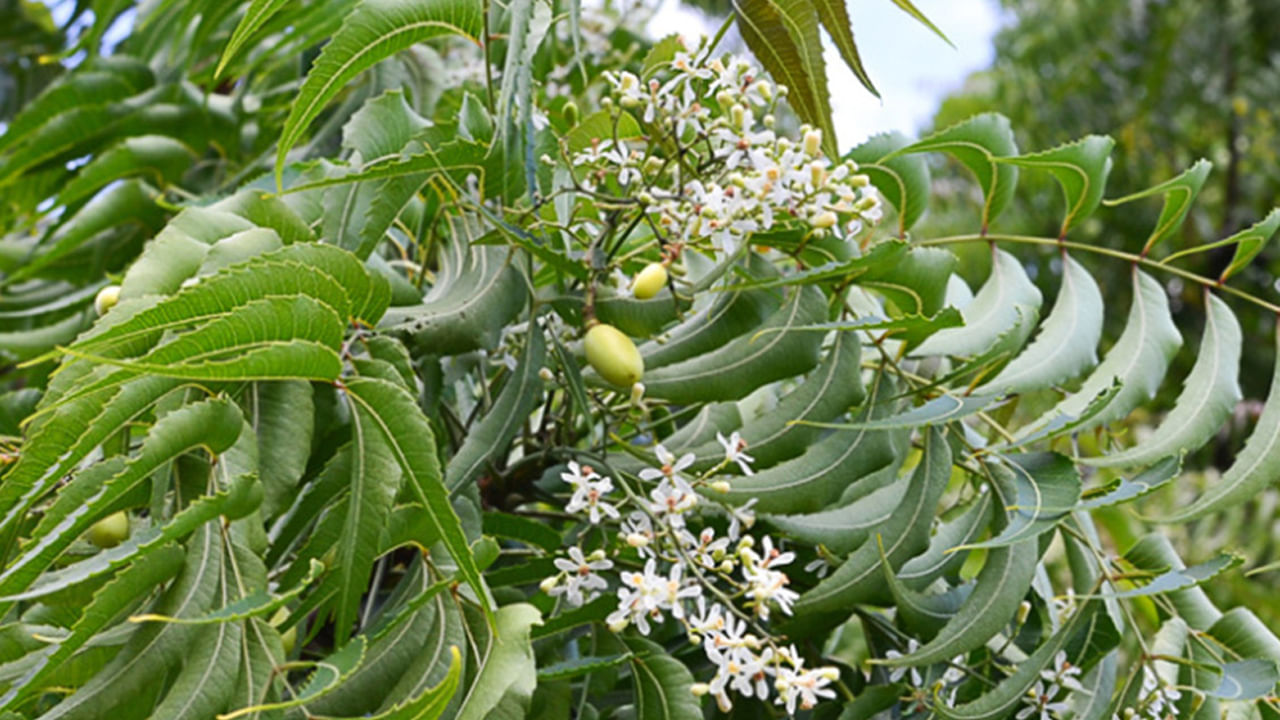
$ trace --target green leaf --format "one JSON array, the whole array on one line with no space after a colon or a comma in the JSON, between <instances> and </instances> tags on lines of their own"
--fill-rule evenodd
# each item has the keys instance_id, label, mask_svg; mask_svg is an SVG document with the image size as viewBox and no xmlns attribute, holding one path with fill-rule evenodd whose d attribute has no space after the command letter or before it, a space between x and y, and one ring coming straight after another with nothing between
<instances>
[{"instance_id":1,"label":"green leaf","mask_svg":"<svg viewBox=\"0 0 1280 720\"><path fill-rule=\"evenodd\" d=\"M344 86L358 74L378 62L417 43L445 34L458 34L477 43L483 30L483 10L479 3L467 0L363 0L346 18L315 62L292 104L278 144L276 160L276 181L281 184L287 153L301 138L312 121Z\"/></svg>"},{"instance_id":2,"label":"green leaf","mask_svg":"<svg viewBox=\"0 0 1280 720\"><path fill-rule=\"evenodd\" d=\"M972 542L984 531L992 513L993 493L983 492L958 516L943 523L935 533L926 551L904 563L896 575L906 587L919 590L926 587L938 578L958 570L965 559L966 554L955 550Z\"/></svg>"},{"instance_id":3,"label":"green leaf","mask_svg":"<svg viewBox=\"0 0 1280 720\"><path fill-rule=\"evenodd\" d=\"M1076 260L1064 255L1064 266L1062 283L1052 311L1041 326L1035 339L1025 350L1006 365L996 377L975 390L973 394L1012 394L1029 392L1045 388L1073 378L1097 364L1096 348L1101 337L1104 312L1101 293L1091 275Z\"/></svg>"},{"instance_id":4,"label":"green leaf","mask_svg":"<svg viewBox=\"0 0 1280 720\"><path fill-rule=\"evenodd\" d=\"M781 514L812 513L830 506L846 488L864 479L875 482L885 468L896 465L903 434L880 430L860 428L834 432L810 446L799 456L750 475L732 478L728 493L709 493L712 497L737 506L756 499L755 509L762 513ZM883 405L876 407L868 401L866 412L883 409Z\"/></svg>"},{"instance_id":5,"label":"green leaf","mask_svg":"<svg viewBox=\"0 0 1280 720\"><path fill-rule=\"evenodd\" d=\"M1093 614L1098 612L1096 603L1089 603L1074 614L1044 643L1017 665L1013 673L976 699L953 707L940 704L934 706L934 713L945 720L998 720L1010 716L1018 706L1023 704L1027 692L1040 678L1039 673L1079 630L1083 629Z\"/></svg>"},{"instance_id":6,"label":"green leaf","mask_svg":"<svg viewBox=\"0 0 1280 720\"><path fill-rule=\"evenodd\" d=\"M1000 163L997 159L1016 155L1018 151L1008 119L1001 114L987 113L978 115L944 129L892 153L880 162L904 154L941 151L952 155L975 175L983 191L984 203L981 218L981 230L985 233L991 222L1012 200L1017 181L1017 167Z\"/></svg>"},{"instance_id":7,"label":"green leaf","mask_svg":"<svg viewBox=\"0 0 1280 720\"><path fill-rule=\"evenodd\" d=\"M214 72L214 78L220 77L228 63L235 58L267 21L289 3L289 0L253 0L229 38Z\"/></svg>"},{"instance_id":8,"label":"green leaf","mask_svg":"<svg viewBox=\"0 0 1280 720\"><path fill-rule=\"evenodd\" d=\"M1161 487L1178 476L1181 470L1181 462L1179 457L1170 457L1162 460L1132 479L1122 478L1116 482L1090 492L1083 493L1080 505L1081 509L1091 510L1126 503L1146 495Z\"/></svg>"},{"instance_id":9,"label":"green leaf","mask_svg":"<svg viewBox=\"0 0 1280 720\"><path fill-rule=\"evenodd\" d=\"M471 428L461 446L446 467L445 486L452 493L474 480L492 463L505 459L508 447L541 397L542 383L539 372L546 362L546 346L542 330L531 323L524 354L492 406L482 419Z\"/></svg>"},{"instance_id":10,"label":"green leaf","mask_svg":"<svg viewBox=\"0 0 1280 720\"><path fill-rule=\"evenodd\" d=\"M1137 569L1155 574L1183 570L1187 567L1172 546L1168 539L1161 535L1153 533L1144 536L1122 556ZM1194 630L1209 630L1223 615L1209 599L1203 590L1194 585L1172 590L1166 594L1180 617Z\"/></svg>"},{"instance_id":11,"label":"green leaf","mask_svg":"<svg viewBox=\"0 0 1280 720\"><path fill-rule=\"evenodd\" d=\"M434 720L442 715L456 691L458 686L462 667L461 653L456 645L450 647L450 662L448 674L435 686L410 699L396 705L387 711L376 715L360 716L377 720Z\"/></svg>"},{"instance_id":12,"label":"green leaf","mask_svg":"<svg viewBox=\"0 0 1280 720\"><path fill-rule=\"evenodd\" d=\"M992 477L1010 515L1008 524L997 536L983 542L971 544L968 548L996 548L1031 538L1035 538L1055 526L1060 519L1074 510L1082 492L1080 476L1071 460L1054 453L1023 453L1004 456L1008 465L989 465Z\"/></svg>"},{"instance_id":13,"label":"green leaf","mask_svg":"<svg viewBox=\"0 0 1280 720\"><path fill-rule=\"evenodd\" d=\"M1253 700L1271 695L1280 679L1280 672L1275 661L1254 659L1227 663L1220 666L1221 680L1217 687L1208 692L1208 696L1229 700Z\"/></svg>"},{"instance_id":14,"label":"green leaf","mask_svg":"<svg viewBox=\"0 0 1280 720\"><path fill-rule=\"evenodd\" d=\"M1146 256L1156 243L1174 234L1181 226L1212 167L1212 163L1205 159L1201 158L1184 172L1153 187L1120 198L1104 201L1107 206L1118 206L1138 199L1161 195L1165 199L1157 224L1143 246L1142 255Z\"/></svg>"},{"instance_id":15,"label":"green leaf","mask_svg":"<svg viewBox=\"0 0 1280 720\"><path fill-rule=\"evenodd\" d=\"M694 678L684 664L669 654L660 646L645 639L631 637L623 641L633 651L629 660L635 687L634 692L636 717L648 720L698 720L703 717L698 701L690 690Z\"/></svg>"},{"instance_id":16,"label":"green leaf","mask_svg":"<svg viewBox=\"0 0 1280 720\"><path fill-rule=\"evenodd\" d=\"M951 474L951 452L941 430L937 427L929 429L923 458L913 474L909 486L891 516L870 534L870 539L853 552L833 573L808 592L802 594L795 608L795 617L802 618L807 614L841 611L847 614L855 603L885 597L887 589L880 580L881 569L880 552L876 538L884 538L885 554L895 572L906 560L922 551L928 545L929 523L922 520L931 516Z\"/></svg>"},{"instance_id":17,"label":"green leaf","mask_svg":"<svg viewBox=\"0 0 1280 720\"><path fill-rule=\"evenodd\" d=\"M960 312L965 321L963 327L944 329L936 332L914 349L911 354L918 357L935 355L971 356L980 354L991 347L999 337L1018 325L1020 307L1038 310L1043 299L1038 288L1030 281L1022 264L1016 257L1003 250L993 250L992 272L973 300Z\"/></svg>"},{"instance_id":18,"label":"green leaf","mask_svg":"<svg viewBox=\"0 0 1280 720\"><path fill-rule=\"evenodd\" d=\"M239 435L241 426L241 413L230 401L213 399L185 406L161 418L152 428L136 456L126 462L119 455L82 474L92 479L77 482L61 493L53 506L45 513L33 534L33 541L0 572L0 595L11 596L24 590L69 547L71 543L97 520L106 515L115 502L148 477L154 470L175 457L195 448L203 448L215 455L229 448Z\"/></svg>"},{"instance_id":19,"label":"green leaf","mask_svg":"<svg viewBox=\"0 0 1280 720\"><path fill-rule=\"evenodd\" d=\"M1256 496L1259 491L1273 483L1280 474L1280 333L1276 333L1277 358L1269 393L1257 423L1244 446L1219 481L1188 506L1160 520L1171 523L1181 523L1213 513Z\"/></svg>"},{"instance_id":20,"label":"green leaf","mask_svg":"<svg viewBox=\"0 0 1280 720\"><path fill-rule=\"evenodd\" d=\"M479 673L464 697L457 716L458 720L482 720L506 697L513 696L526 707L537 681L536 664L530 638L531 627L541 622L541 613L531 605L521 603L505 606L497 611L492 641L478 660Z\"/></svg>"},{"instance_id":21,"label":"green leaf","mask_svg":"<svg viewBox=\"0 0 1280 720\"><path fill-rule=\"evenodd\" d=\"M822 54L818 12L809 0L733 0L739 30L747 46L760 61L763 67L777 82L785 84L789 88L788 100L802 121L822 130L824 150L832 157L838 155L835 129L832 123L826 72Z\"/></svg>"},{"instance_id":22,"label":"green leaf","mask_svg":"<svg viewBox=\"0 0 1280 720\"><path fill-rule=\"evenodd\" d=\"M497 512L485 512L482 519L482 529L485 534L517 540L531 547L537 547L553 553L563 548L564 542L560 533L541 522L524 516Z\"/></svg>"},{"instance_id":23,"label":"green leaf","mask_svg":"<svg viewBox=\"0 0 1280 720\"><path fill-rule=\"evenodd\" d=\"M353 378L347 384L347 393L369 416L370 424L382 434L396 461L407 479L415 497L422 503L463 577L474 590L488 617L493 618L488 594L458 518L449 502L435 449L434 433L412 396L402 388L383 380L367 378Z\"/></svg>"},{"instance_id":24,"label":"green leaf","mask_svg":"<svg viewBox=\"0 0 1280 720\"><path fill-rule=\"evenodd\" d=\"M1045 170L1055 177L1063 191L1066 207L1059 237L1064 237L1072 226L1092 214L1100 204L1111 167L1110 153L1114 145L1114 140L1106 136L1089 135L1079 140L1046 151L1002 159L1001 162L1026 168L1036 168Z\"/></svg>"},{"instance_id":25,"label":"green leaf","mask_svg":"<svg viewBox=\"0 0 1280 720\"><path fill-rule=\"evenodd\" d=\"M721 347L733 339L759 328L780 306L783 296L776 290L762 288L744 289L740 288L717 293L714 301L705 308L691 314L685 319L663 333L663 342L649 340L638 347L644 361L645 368L650 371L660 367L699 356ZM775 277L777 273L770 264L761 261L752 263L741 271L751 276Z\"/></svg>"},{"instance_id":26,"label":"green leaf","mask_svg":"<svg viewBox=\"0 0 1280 720\"><path fill-rule=\"evenodd\" d=\"M826 319L826 304L821 293L816 288L804 286L795 289L790 299L765 322L762 330L777 330L758 337L742 335L713 351L653 370L645 375L646 396L681 403L714 400L740 399L762 385L807 371L817 365L822 337L818 334L793 330L794 328Z\"/></svg>"},{"instance_id":27,"label":"green leaf","mask_svg":"<svg viewBox=\"0 0 1280 720\"><path fill-rule=\"evenodd\" d=\"M605 656L587 656L552 664L538 670L538 677L539 683L579 677L590 674L596 671L611 668L628 661L634 657L631 653L621 653Z\"/></svg>"},{"instance_id":28,"label":"green leaf","mask_svg":"<svg viewBox=\"0 0 1280 720\"><path fill-rule=\"evenodd\" d=\"M339 645L347 640L368 584L372 565L378 554L378 540L388 520L400 484L401 472L388 446L389 438L383 436L376 424L378 420L349 393L348 397L352 413L352 443L353 453L346 516L337 550L337 560L333 571L322 587L337 590L337 599L334 611L334 630Z\"/></svg>"},{"instance_id":29,"label":"green leaf","mask_svg":"<svg viewBox=\"0 0 1280 720\"><path fill-rule=\"evenodd\" d=\"M846 424L822 423L822 427L846 429L862 429L881 430L906 429L936 425L960 419L981 411L997 402L994 397L973 395L960 397L945 394L898 414Z\"/></svg>"},{"instance_id":30,"label":"green leaf","mask_svg":"<svg viewBox=\"0 0 1280 720\"><path fill-rule=\"evenodd\" d=\"M1040 553L1036 538L1029 537L1012 544L995 548L988 553L971 593L958 610L953 613L933 639L912 653L882 662L890 666L920 667L946 661L982 646L991 638L1002 631L1014 616L1034 577Z\"/></svg>"},{"instance_id":31,"label":"green leaf","mask_svg":"<svg viewBox=\"0 0 1280 720\"><path fill-rule=\"evenodd\" d=\"M1280 227L1280 208L1275 208L1262 220L1250 227L1237 233L1222 241L1222 244L1236 244L1236 249L1231 261L1220 275L1219 282L1224 283L1228 278L1249 265Z\"/></svg>"},{"instance_id":32,"label":"green leaf","mask_svg":"<svg viewBox=\"0 0 1280 720\"><path fill-rule=\"evenodd\" d=\"M87 106L104 106L123 100L140 93L154 84L155 78L150 68L144 60L121 53L99 59L95 65L83 72L69 73L57 82L51 84L38 96L22 108L12 119L4 134L0 136L0 154L16 146L34 131L65 113Z\"/></svg>"},{"instance_id":33,"label":"green leaf","mask_svg":"<svg viewBox=\"0 0 1280 720\"><path fill-rule=\"evenodd\" d=\"M289 700L246 707L218 716L219 720L230 720L254 713L285 709L301 706L323 697L336 689L360 667L363 662L367 646L367 637L358 635L340 649L332 653L322 660L314 663L315 667L305 683Z\"/></svg>"},{"instance_id":34,"label":"green leaf","mask_svg":"<svg viewBox=\"0 0 1280 720\"><path fill-rule=\"evenodd\" d=\"M1226 571L1241 565L1245 559L1241 556L1230 553L1220 553L1211 560L1189 567L1171 569L1154 577L1140 587L1108 594L1118 599L1148 596L1168 593L1199 585Z\"/></svg>"},{"instance_id":35,"label":"green leaf","mask_svg":"<svg viewBox=\"0 0 1280 720\"><path fill-rule=\"evenodd\" d=\"M844 0L812 0L813 6L823 27L831 37L845 63L865 88L877 97L881 97L866 71L856 46L851 26L851 20Z\"/></svg>"},{"instance_id":36,"label":"green leaf","mask_svg":"<svg viewBox=\"0 0 1280 720\"><path fill-rule=\"evenodd\" d=\"M56 203L71 206L114 180L144 174L157 185L163 187L180 179L185 171L193 164L195 157L191 150L176 140L158 134L127 138L98 155L80 170L75 179L65 185L59 194Z\"/></svg>"},{"instance_id":37,"label":"green leaf","mask_svg":"<svg viewBox=\"0 0 1280 720\"><path fill-rule=\"evenodd\" d=\"M1103 360L1077 390L1044 414L1018 431L1019 436L1028 435L1060 416L1081 417L1095 398L1105 392L1119 380L1120 389L1106 407L1091 419L1075 429L1079 432L1123 418L1138 405L1154 397L1173 356L1181 345L1182 338L1170 314L1166 292L1161 284L1135 267L1133 272L1133 298L1124 331Z\"/></svg>"},{"instance_id":38,"label":"green leaf","mask_svg":"<svg viewBox=\"0 0 1280 720\"><path fill-rule=\"evenodd\" d=\"M1088 464L1102 466L1144 465L1165 457L1195 450L1212 438L1229 418L1242 396L1238 381L1242 342L1241 328L1233 313L1223 301L1210 293L1206 293L1206 324L1199 354L1172 409L1149 438L1126 450L1082 461Z\"/></svg>"},{"instance_id":39,"label":"green leaf","mask_svg":"<svg viewBox=\"0 0 1280 720\"><path fill-rule=\"evenodd\" d=\"M847 157L858 163L858 171L866 174L881 194L896 210L898 217L898 237L905 237L906 233L917 221L927 208L931 189L931 181L927 162L922 158L911 155L888 156L911 143L906 136L895 131L890 133L876 134L847 153ZM830 0L843 6L844 0Z\"/></svg>"},{"instance_id":40,"label":"green leaf","mask_svg":"<svg viewBox=\"0 0 1280 720\"><path fill-rule=\"evenodd\" d=\"M8 708L15 702L26 698L44 685L47 678L96 635L104 630L126 609L136 602L140 595L164 583L176 575L183 565L183 552L177 545L166 545L162 550L150 554L130 565L96 592L66 637L56 644L50 645L38 654L34 665L0 697L0 709Z\"/></svg>"},{"instance_id":41,"label":"green leaf","mask_svg":"<svg viewBox=\"0 0 1280 720\"><path fill-rule=\"evenodd\" d=\"M137 696L154 688L157 676L163 674L191 648L191 643L200 633L200 627L158 623L141 626L107 665L74 693L57 704L43 716L47 720L92 720L136 700ZM177 580L167 589L154 609L161 614L182 617L201 613L212 604L223 568L223 545L218 528L204 523L186 544L186 565Z\"/></svg>"},{"instance_id":42,"label":"green leaf","mask_svg":"<svg viewBox=\"0 0 1280 720\"><path fill-rule=\"evenodd\" d=\"M955 46L950 39L909 0L893 0L894 4L926 27L931 30L940 38L954 48Z\"/></svg>"}]
</instances>

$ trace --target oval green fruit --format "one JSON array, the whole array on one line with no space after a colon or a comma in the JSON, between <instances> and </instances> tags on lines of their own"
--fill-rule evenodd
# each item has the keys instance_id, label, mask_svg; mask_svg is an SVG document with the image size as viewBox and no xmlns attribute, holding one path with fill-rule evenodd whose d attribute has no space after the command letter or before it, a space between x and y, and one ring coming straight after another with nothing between
<instances>
[{"instance_id":1,"label":"oval green fruit","mask_svg":"<svg viewBox=\"0 0 1280 720\"><path fill-rule=\"evenodd\" d=\"M294 625L280 635L285 656L289 656L292 652L296 644L297 636L297 625ZM288 608L280 607L270 620L270 625L278 629L288 618L290 614Z\"/></svg>"},{"instance_id":2,"label":"oval green fruit","mask_svg":"<svg viewBox=\"0 0 1280 720\"><path fill-rule=\"evenodd\" d=\"M605 380L617 386L629 387L640 380L644 371L643 359L631 339L613 326L605 324L596 324L588 330L584 342L586 356L589 363Z\"/></svg>"},{"instance_id":3,"label":"oval green fruit","mask_svg":"<svg viewBox=\"0 0 1280 720\"><path fill-rule=\"evenodd\" d=\"M118 303L120 295L121 289L120 285L109 285L102 288L95 297L94 306L96 312L99 316L103 315Z\"/></svg>"},{"instance_id":4,"label":"oval green fruit","mask_svg":"<svg viewBox=\"0 0 1280 720\"><path fill-rule=\"evenodd\" d=\"M90 527L87 534L89 540L98 547L104 549L114 547L128 538L130 531L130 522L128 514L124 511L119 511L100 520Z\"/></svg>"},{"instance_id":5,"label":"oval green fruit","mask_svg":"<svg viewBox=\"0 0 1280 720\"><path fill-rule=\"evenodd\" d=\"M658 294L667 283L668 279L668 273L666 267L660 263L650 263L638 273L635 276L632 282L632 289L634 297L642 300L649 299Z\"/></svg>"}]
</instances>

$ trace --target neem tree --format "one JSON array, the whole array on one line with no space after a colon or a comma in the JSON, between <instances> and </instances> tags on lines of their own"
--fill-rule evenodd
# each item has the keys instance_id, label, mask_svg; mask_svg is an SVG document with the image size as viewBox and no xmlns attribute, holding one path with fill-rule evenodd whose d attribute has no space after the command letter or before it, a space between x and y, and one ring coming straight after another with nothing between
<instances>
[{"instance_id":1,"label":"neem tree","mask_svg":"<svg viewBox=\"0 0 1280 720\"><path fill-rule=\"evenodd\" d=\"M918 141L882 135L837 159L817 34L825 26L852 67L861 70L841 2L740 2L739 31L771 77L716 39L650 41L634 30L641 8L435 0L160 2L140 5L131 32L110 56L97 52L107 26L130 3L100 2L76 46L89 56L14 115L1 139L0 351L9 391L0 396L0 520L3 718L111 718L760 717L1110 718L1116 716L1273 717L1280 642L1247 608L1218 609L1197 586L1241 564L1232 554L1187 568L1158 531L1119 551L1094 528L1093 515L1176 482L1185 454L1209 441L1237 404L1242 334L1228 301L1279 309L1227 284L1280 225L1280 213L1225 241L1237 255L1221 278L1205 278L1153 257L1185 217L1209 165L1107 204L1164 201L1159 223L1136 252L1076 243L1069 232L1102 205L1112 142L1098 135L1043 152L1020 152L1003 117L983 114ZM1205 329L1183 391L1152 433L1137 442L1104 433L1154 396L1184 339L1154 272L1203 285ZM1184 522L1246 499L1280 474L1280 393L1272 392L1251 438L1211 491L1167 522ZM981 191L980 226L950 237L912 237L930 194L927 153L949 153L973 173ZM1056 237L1001 235L996 228L1020 173L1046 173L1060 184L1065 207ZM1060 255L1052 308L1007 245L1047 245ZM953 271L955 243L989 245L993 271L975 294ZM1077 256L1128 268L1129 288L1100 288ZM1124 330L1098 362L1105 317L1128 304Z\"/></svg>"}]
</instances>

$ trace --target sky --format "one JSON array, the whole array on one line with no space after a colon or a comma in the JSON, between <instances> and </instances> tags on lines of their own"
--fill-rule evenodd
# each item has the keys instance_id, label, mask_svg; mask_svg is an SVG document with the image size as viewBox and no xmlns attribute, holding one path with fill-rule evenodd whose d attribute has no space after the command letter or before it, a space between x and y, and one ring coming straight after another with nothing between
<instances>
[{"instance_id":1,"label":"sky","mask_svg":"<svg viewBox=\"0 0 1280 720\"><path fill-rule=\"evenodd\" d=\"M952 40L954 49L888 0L848 0L848 5L859 53L873 82L881 92L880 100L865 90L847 67L830 41L824 39L835 126L842 150L850 148L876 133L897 129L914 138L929 121L941 98L961 85L968 73L990 66L994 58L993 37L1000 27L1000 11L995 0L915 0L916 6ZM671 33L707 32L702 15L675 0L665 0L649 27L656 36Z\"/></svg>"}]
</instances>

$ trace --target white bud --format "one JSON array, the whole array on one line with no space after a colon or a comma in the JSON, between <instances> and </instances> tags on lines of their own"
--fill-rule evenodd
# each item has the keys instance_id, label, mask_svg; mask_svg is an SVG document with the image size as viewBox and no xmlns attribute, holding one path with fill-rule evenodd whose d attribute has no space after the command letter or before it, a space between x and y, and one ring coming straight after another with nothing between
<instances>
[{"instance_id":1,"label":"white bud","mask_svg":"<svg viewBox=\"0 0 1280 720\"><path fill-rule=\"evenodd\" d=\"M557 576L552 576L545 579L541 582L539 586L543 593L548 593L557 586L559 577Z\"/></svg>"},{"instance_id":2,"label":"white bud","mask_svg":"<svg viewBox=\"0 0 1280 720\"><path fill-rule=\"evenodd\" d=\"M710 692L710 686L706 683L695 683L690 686L690 692L696 697L702 697Z\"/></svg>"},{"instance_id":3,"label":"white bud","mask_svg":"<svg viewBox=\"0 0 1280 720\"><path fill-rule=\"evenodd\" d=\"M732 487L729 482L722 480L711 482L710 488L720 493L728 493Z\"/></svg>"},{"instance_id":4,"label":"white bud","mask_svg":"<svg viewBox=\"0 0 1280 720\"><path fill-rule=\"evenodd\" d=\"M641 382L636 382L631 386L630 399L631 405L638 405L643 399L646 390L645 385Z\"/></svg>"},{"instance_id":5,"label":"white bud","mask_svg":"<svg viewBox=\"0 0 1280 720\"><path fill-rule=\"evenodd\" d=\"M1017 624L1021 625L1025 623L1031 610L1031 604L1027 601L1023 600L1020 604L1017 611Z\"/></svg>"},{"instance_id":6,"label":"white bud","mask_svg":"<svg viewBox=\"0 0 1280 720\"><path fill-rule=\"evenodd\" d=\"M624 631L629 624L628 620L624 618L610 623L608 625L609 632L618 633Z\"/></svg>"},{"instance_id":7,"label":"white bud","mask_svg":"<svg viewBox=\"0 0 1280 720\"><path fill-rule=\"evenodd\" d=\"M837 223L838 219L835 213L831 211L823 211L814 217L811 222L812 226L819 229L824 229L832 227Z\"/></svg>"},{"instance_id":8,"label":"white bud","mask_svg":"<svg viewBox=\"0 0 1280 720\"><path fill-rule=\"evenodd\" d=\"M822 134L821 130L816 128L808 131L804 134L803 140L803 144L806 154L816 157L821 152Z\"/></svg>"},{"instance_id":9,"label":"white bud","mask_svg":"<svg viewBox=\"0 0 1280 720\"><path fill-rule=\"evenodd\" d=\"M649 536L639 533L631 533L626 536L626 541L629 546L636 548L642 548L648 546L650 542Z\"/></svg>"},{"instance_id":10,"label":"white bud","mask_svg":"<svg viewBox=\"0 0 1280 720\"><path fill-rule=\"evenodd\" d=\"M772 99L773 92L771 84L766 80L760 80L756 82L756 86L761 97L768 101Z\"/></svg>"},{"instance_id":11,"label":"white bud","mask_svg":"<svg viewBox=\"0 0 1280 720\"><path fill-rule=\"evenodd\" d=\"M606 558L606 552L602 549L597 549L587 556L587 560L593 562L602 560Z\"/></svg>"},{"instance_id":12,"label":"white bud","mask_svg":"<svg viewBox=\"0 0 1280 720\"><path fill-rule=\"evenodd\" d=\"M554 373L550 369L546 367L542 367L539 371L539 377L545 382L552 382L554 379Z\"/></svg>"}]
</instances>

